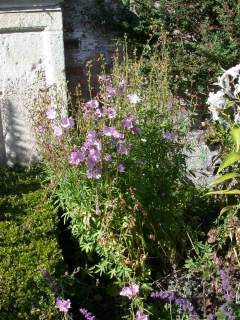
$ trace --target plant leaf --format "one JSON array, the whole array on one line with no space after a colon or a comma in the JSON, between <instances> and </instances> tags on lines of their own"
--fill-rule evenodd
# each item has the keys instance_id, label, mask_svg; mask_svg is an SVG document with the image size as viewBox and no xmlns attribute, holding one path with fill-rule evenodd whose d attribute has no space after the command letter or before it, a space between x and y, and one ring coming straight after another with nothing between
<instances>
[{"instance_id":1,"label":"plant leaf","mask_svg":"<svg viewBox=\"0 0 240 320\"><path fill-rule=\"evenodd\" d=\"M231 131L232 139L236 147L236 151L238 152L240 147L240 128L235 127L234 129L233 127Z\"/></svg>"},{"instance_id":2,"label":"plant leaf","mask_svg":"<svg viewBox=\"0 0 240 320\"><path fill-rule=\"evenodd\" d=\"M225 181L231 179L238 177L240 177L240 173L235 172L231 172L231 173L226 174L217 178L212 182L211 181L210 185L216 185Z\"/></svg>"},{"instance_id":3,"label":"plant leaf","mask_svg":"<svg viewBox=\"0 0 240 320\"><path fill-rule=\"evenodd\" d=\"M224 169L227 167L228 167L237 161L239 161L240 159L240 152L233 152L229 154L223 161L219 167L218 172L219 173Z\"/></svg>"},{"instance_id":4,"label":"plant leaf","mask_svg":"<svg viewBox=\"0 0 240 320\"><path fill-rule=\"evenodd\" d=\"M227 206L221 209L220 214L219 212L219 217L226 212L234 208L238 207L238 205L231 205Z\"/></svg>"},{"instance_id":5,"label":"plant leaf","mask_svg":"<svg viewBox=\"0 0 240 320\"><path fill-rule=\"evenodd\" d=\"M222 195L226 194L227 195L231 195L232 193L232 195L236 194L240 195L240 190L238 189L234 189L232 190L226 190L212 191L207 193L207 195Z\"/></svg>"}]
</instances>

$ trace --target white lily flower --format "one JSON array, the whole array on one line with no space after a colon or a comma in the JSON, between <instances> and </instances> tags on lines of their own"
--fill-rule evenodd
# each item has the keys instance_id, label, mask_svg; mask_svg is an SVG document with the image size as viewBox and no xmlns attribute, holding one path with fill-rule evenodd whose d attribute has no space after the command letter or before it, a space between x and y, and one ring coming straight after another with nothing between
<instances>
[{"instance_id":1,"label":"white lily flower","mask_svg":"<svg viewBox=\"0 0 240 320\"><path fill-rule=\"evenodd\" d=\"M233 99L237 98L237 96L235 93L236 89L236 85L239 85L240 69L240 64L239 64L233 67L224 72L222 76L218 78L218 82L217 85L219 85L229 97ZM236 82L237 78L238 80L236 84Z\"/></svg>"},{"instance_id":2,"label":"white lily flower","mask_svg":"<svg viewBox=\"0 0 240 320\"><path fill-rule=\"evenodd\" d=\"M210 91L209 96L206 103L211 106L220 109L224 109L225 105L225 94L223 90L220 90L215 93Z\"/></svg>"},{"instance_id":3,"label":"white lily flower","mask_svg":"<svg viewBox=\"0 0 240 320\"><path fill-rule=\"evenodd\" d=\"M218 107L211 106L210 105L209 110L212 114L212 120L215 121L219 121L220 119L219 115L220 113L220 109L216 108Z\"/></svg>"}]
</instances>

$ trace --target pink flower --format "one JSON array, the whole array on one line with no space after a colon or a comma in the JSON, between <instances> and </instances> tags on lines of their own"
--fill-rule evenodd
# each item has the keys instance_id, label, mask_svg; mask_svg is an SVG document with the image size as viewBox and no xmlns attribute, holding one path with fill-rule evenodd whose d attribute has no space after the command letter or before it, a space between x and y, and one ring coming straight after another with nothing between
<instances>
[{"instance_id":1,"label":"pink flower","mask_svg":"<svg viewBox=\"0 0 240 320\"><path fill-rule=\"evenodd\" d=\"M122 125L124 129L133 129L135 125L135 118L133 116L129 116L127 117L123 120Z\"/></svg>"},{"instance_id":2,"label":"pink flower","mask_svg":"<svg viewBox=\"0 0 240 320\"><path fill-rule=\"evenodd\" d=\"M54 120L56 118L57 114L56 109L52 107L49 107L46 113L48 119L50 120Z\"/></svg>"},{"instance_id":3,"label":"pink flower","mask_svg":"<svg viewBox=\"0 0 240 320\"><path fill-rule=\"evenodd\" d=\"M122 289L120 293L121 296L125 296L129 298L130 299L131 299L136 296L139 292L139 286L135 284L131 284L131 285L124 287Z\"/></svg>"},{"instance_id":4,"label":"pink flower","mask_svg":"<svg viewBox=\"0 0 240 320\"><path fill-rule=\"evenodd\" d=\"M86 164L87 164L89 170L91 170L97 165L100 160L100 153L98 149L94 147L91 147L88 151L88 156L86 160Z\"/></svg>"},{"instance_id":5,"label":"pink flower","mask_svg":"<svg viewBox=\"0 0 240 320\"><path fill-rule=\"evenodd\" d=\"M145 314L141 311L139 311L141 310L137 311L135 320L136 319L137 320L149 320L149 316Z\"/></svg>"},{"instance_id":6,"label":"pink flower","mask_svg":"<svg viewBox=\"0 0 240 320\"><path fill-rule=\"evenodd\" d=\"M98 100L94 99L92 100L91 100L85 103L84 106L88 108L97 109L99 107L99 103Z\"/></svg>"},{"instance_id":7,"label":"pink flower","mask_svg":"<svg viewBox=\"0 0 240 320\"><path fill-rule=\"evenodd\" d=\"M107 98L111 98L117 95L118 94L117 89L110 85L111 86L107 86L106 90L107 96Z\"/></svg>"},{"instance_id":8,"label":"pink flower","mask_svg":"<svg viewBox=\"0 0 240 320\"><path fill-rule=\"evenodd\" d=\"M81 151L77 150L74 151L73 150L70 156L69 163L73 165L77 166L82 162L84 161L84 155Z\"/></svg>"},{"instance_id":9,"label":"pink flower","mask_svg":"<svg viewBox=\"0 0 240 320\"><path fill-rule=\"evenodd\" d=\"M54 126L53 128L53 132L56 137L61 137L63 133L63 131L61 127L59 126Z\"/></svg>"},{"instance_id":10,"label":"pink flower","mask_svg":"<svg viewBox=\"0 0 240 320\"><path fill-rule=\"evenodd\" d=\"M56 306L59 310L60 311L65 313L66 315L71 307L71 301L69 299L67 300L62 299L64 298L58 297L56 301Z\"/></svg>"},{"instance_id":11,"label":"pink flower","mask_svg":"<svg viewBox=\"0 0 240 320\"><path fill-rule=\"evenodd\" d=\"M74 127L74 121L73 117L66 117L62 119L61 126L66 129L70 129Z\"/></svg>"},{"instance_id":12,"label":"pink flower","mask_svg":"<svg viewBox=\"0 0 240 320\"><path fill-rule=\"evenodd\" d=\"M96 179L96 180L101 178L101 176L100 169L98 167L94 167L96 168L88 169L86 174L89 179Z\"/></svg>"},{"instance_id":13,"label":"pink flower","mask_svg":"<svg viewBox=\"0 0 240 320\"><path fill-rule=\"evenodd\" d=\"M119 138L123 138L124 136L123 134L119 132L116 128L112 127L109 127L105 126L103 130L103 134L108 137L112 137L117 139Z\"/></svg>"}]
</instances>

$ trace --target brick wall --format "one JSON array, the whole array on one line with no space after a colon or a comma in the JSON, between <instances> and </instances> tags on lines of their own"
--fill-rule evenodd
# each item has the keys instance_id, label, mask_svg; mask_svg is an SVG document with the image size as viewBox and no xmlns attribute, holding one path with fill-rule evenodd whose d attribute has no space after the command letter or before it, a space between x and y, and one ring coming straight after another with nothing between
<instances>
[{"instance_id":1,"label":"brick wall","mask_svg":"<svg viewBox=\"0 0 240 320\"><path fill-rule=\"evenodd\" d=\"M110 26L107 26L99 6L99 1L95 0L66 0L63 9L64 23L65 61L67 78L70 84L70 87L74 87L78 82L84 87L86 84L86 72L85 65L88 60L93 60L93 69L96 75L99 71L98 56L103 53L109 63L114 50L114 41L116 38L116 34L112 31ZM105 0L105 5L113 11L113 20L116 15L120 4L120 0Z\"/></svg>"}]
</instances>

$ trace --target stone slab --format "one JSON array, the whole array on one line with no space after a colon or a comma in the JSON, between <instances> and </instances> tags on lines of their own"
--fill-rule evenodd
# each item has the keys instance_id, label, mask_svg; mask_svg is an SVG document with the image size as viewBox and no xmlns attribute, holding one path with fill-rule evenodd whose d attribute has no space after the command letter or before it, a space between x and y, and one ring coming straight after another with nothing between
<instances>
[{"instance_id":1,"label":"stone slab","mask_svg":"<svg viewBox=\"0 0 240 320\"><path fill-rule=\"evenodd\" d=\"M0 113L0 162L11 166L15 164L26 165L38 158L38 155L31 125L31 120L30 115L33 104L34 97L43 84L38 78L40 73L44 75L44 81L46 86L56 85L61 86L65 83L63 38L62 23L62 13L60 8L38 10L0 11Z\"/></svg>"},{"instance_id":2,"label":"stone slab","mask_svg":"<svg viewBox=\"0 0 240 320\"><path fill-rule=\"evenodd\" d=\"M63 0L0 0L0 10L3 9L23 8L29 7L27 8L38 7L42 7L55 6L61 3L63 3Z\"/></svg>"}]
</instances>

